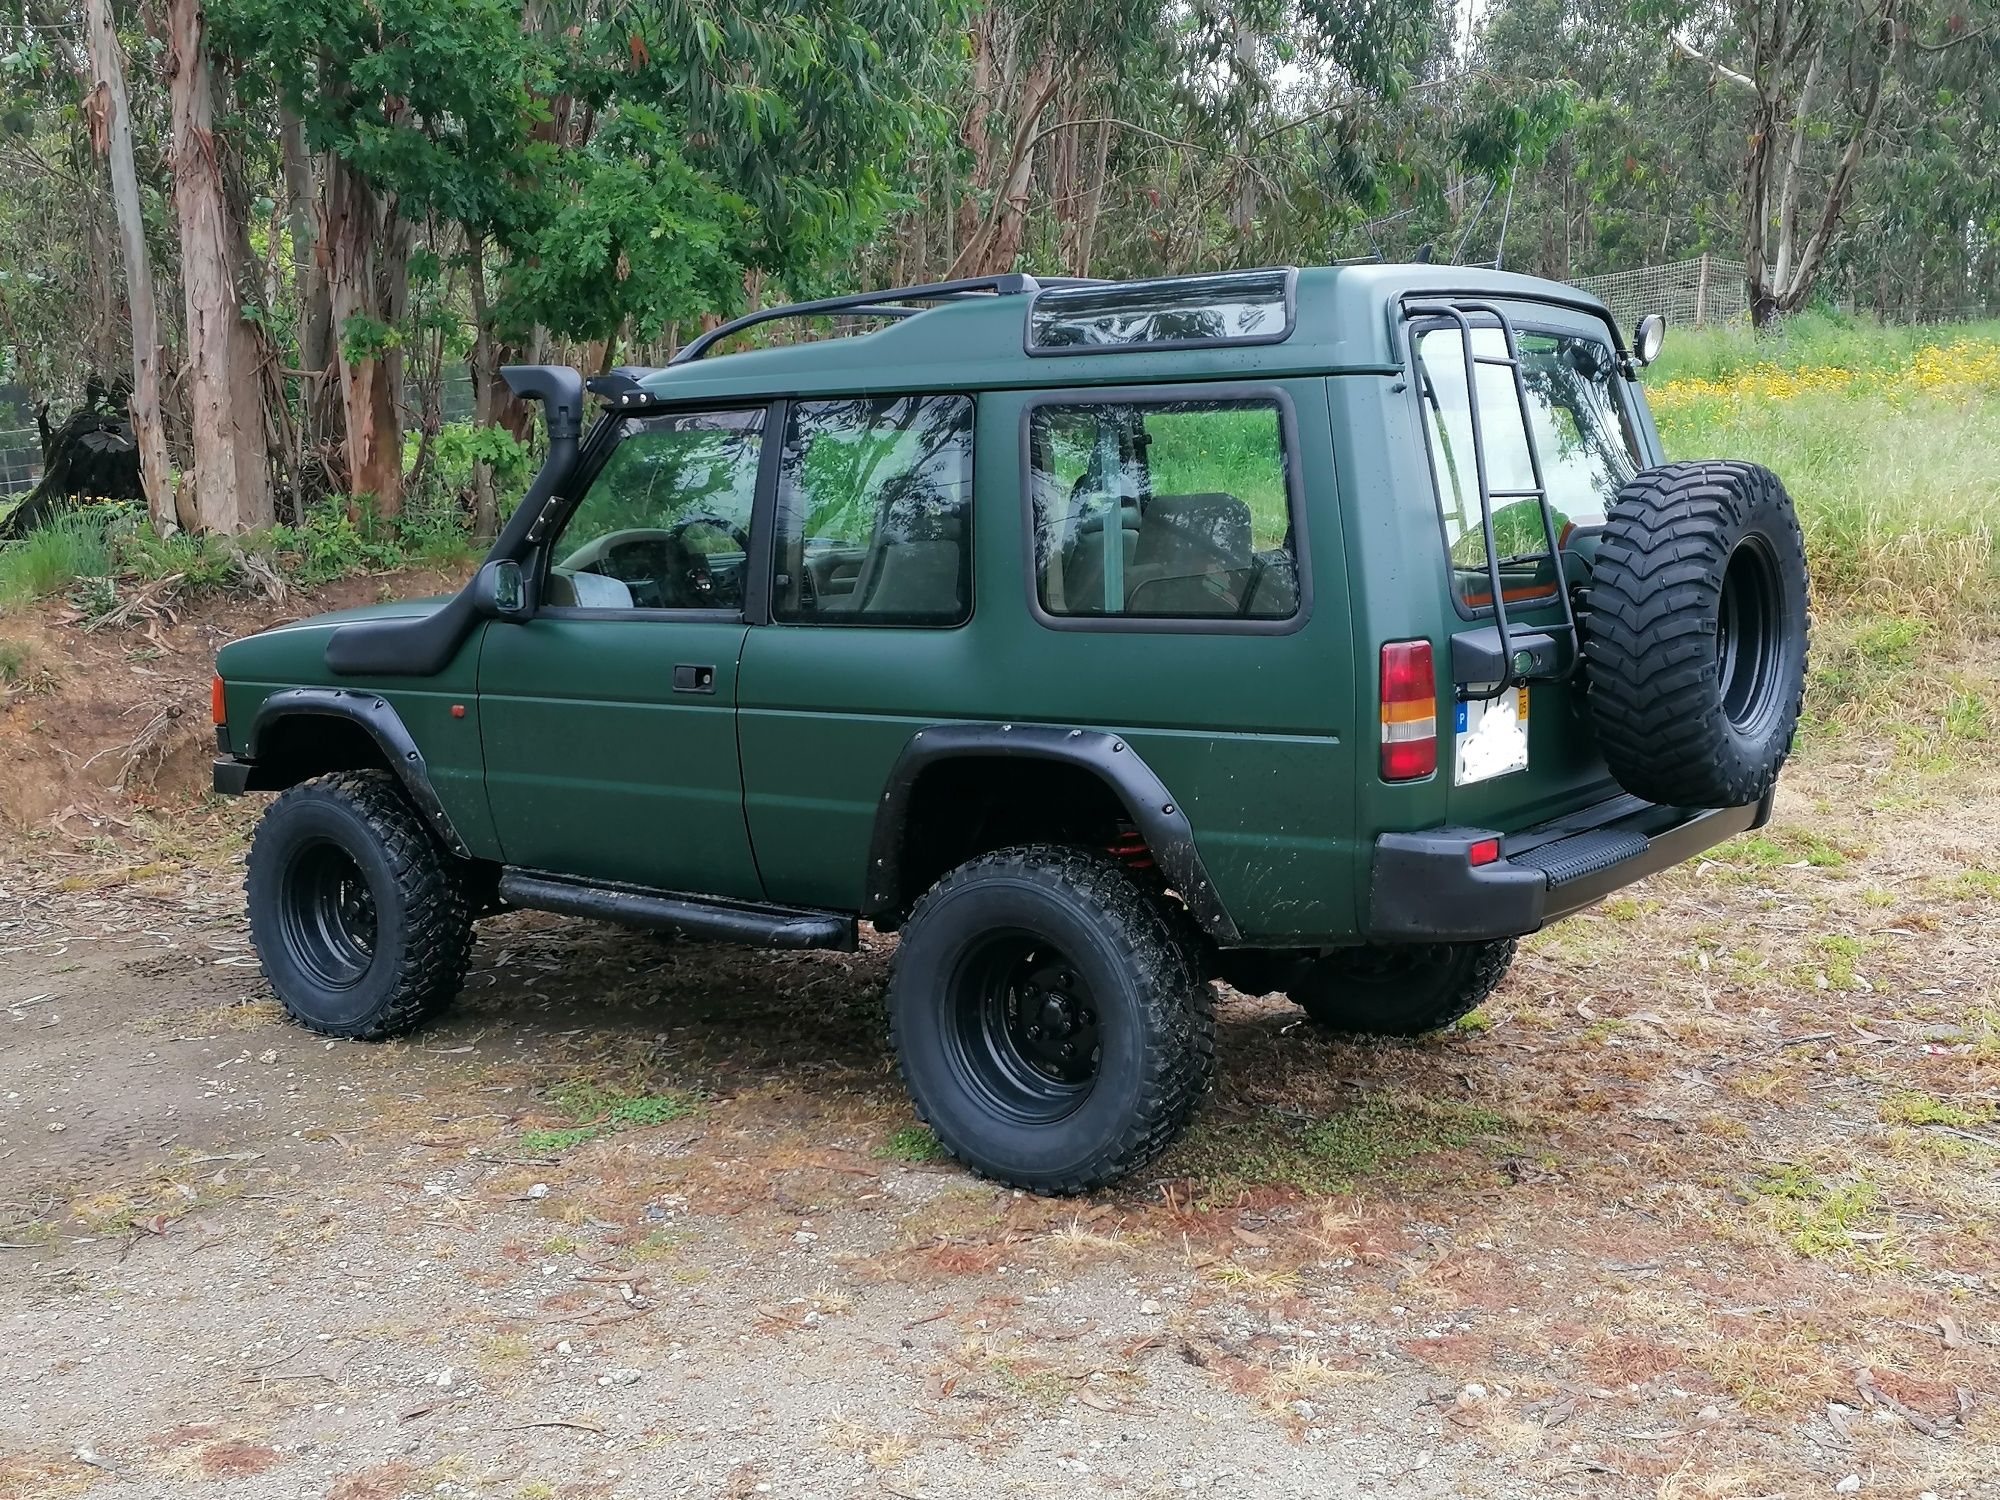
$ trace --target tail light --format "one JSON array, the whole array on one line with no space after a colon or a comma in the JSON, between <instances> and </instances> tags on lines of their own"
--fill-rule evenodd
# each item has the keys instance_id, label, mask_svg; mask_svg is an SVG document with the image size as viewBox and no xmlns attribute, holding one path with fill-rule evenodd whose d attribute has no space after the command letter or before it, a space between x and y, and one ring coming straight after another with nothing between
<instances>
[{"instance_id":1,"label":"tail light","mask_svg":"<svg viewBox=\"0 0 2000 1500\"><path fill-rule=\"evenodd\" d=\"M1431 642L1421 640L1386 643L1381 649L1380 693L1381 775L1385 781L1412 781L1433 775L1437 765L1436 687Z\"/></svg>"},{"instance_id":2,"label":"tail light","mask_svg":"<svg viewBox=\"0 0 2000 1500\"><path fill-rule=\"evenodd\" d=\"M226 721L224 682L218 674L212 678L211 691L211 709L212 723L217 726L223 725Z\"/></svg>"}]
</instances>

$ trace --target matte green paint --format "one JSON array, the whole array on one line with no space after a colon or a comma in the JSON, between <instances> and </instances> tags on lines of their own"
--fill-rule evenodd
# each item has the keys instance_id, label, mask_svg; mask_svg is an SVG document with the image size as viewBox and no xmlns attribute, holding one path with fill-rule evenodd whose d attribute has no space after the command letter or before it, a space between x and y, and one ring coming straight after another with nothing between
<instances>
[{"instance_id":1,"label":"matte green paint","mask_svg":"<svg viewBox=\"0 0 2000 1500\"><path fill-rule=\"evenodd\" d=\"M1452 791L1450 634L1473 625L1455 615L1417 407L1406 375L1398 299L1411 290L1505 299L1516 314L1607 332L1573 290L1515 275L1451 267L1363 266L1301 271L1296 332L1283 345L1031 358L1023 352L1025 297L966 299L859 337L710 358L646 377L656 400L684 404L865 392L964 391L975 395L974 616L951 630L741 623L738 619L551 616L483 625L437 678L369 683L331 677L322 662L327 629L362 614L424 610L424 603L325 617L232 644L221 655L234 749L266 692L300 684L379 689L405 716L461 837L481 858L684 891L858 910L869 843L890 768L916 730L952 720L1035 722L1111 730L1127 738L1186 811L1216 890L1247 939L1271 944L1338 943L1357 934L1375 835L1452 824L1517 829L1604 795L1610 786L1567 687L1534 688L1530 771ZM1229 380L1283 388L1294 409L1314 604L1290 634L1054 629L1030 611L1019 432L1028 400L1052 390ZM1376 679L1382 642L1427 638L1439 663L1440 774L1416 785L1386 786L1377 775ZM675 664L713 667L714 695L674 693ZM1657 439L1633 388L1649 462L1659 459Z\"/></svg>"}]
</instances>

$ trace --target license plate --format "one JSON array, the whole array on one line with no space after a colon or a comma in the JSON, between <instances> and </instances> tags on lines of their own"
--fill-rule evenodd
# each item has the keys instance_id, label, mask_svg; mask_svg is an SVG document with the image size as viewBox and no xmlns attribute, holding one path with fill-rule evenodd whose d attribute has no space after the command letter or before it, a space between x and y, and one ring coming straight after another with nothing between
<instances>
[{"instance_id":1,"label":"license plate","mask_svg":"<svg viewBox=\"0 0 2000 1500\"><path fill-rule=\"evenodd\" d=\"M1474 699L1458 703L1456 713L1454 785L1468 785L1528 768L1528 737L1529 691L1524 685L1489 699Z\"/></svg>"}]
</instances>

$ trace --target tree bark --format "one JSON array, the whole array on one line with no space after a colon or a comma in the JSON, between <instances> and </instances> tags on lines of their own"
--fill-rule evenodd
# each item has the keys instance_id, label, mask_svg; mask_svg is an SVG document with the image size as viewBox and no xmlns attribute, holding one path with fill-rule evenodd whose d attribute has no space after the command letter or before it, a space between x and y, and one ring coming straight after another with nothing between
<instances>
[{"instance_id":1,"label":"tree bark","mask_svg":"<svg viewBox=\"0 0 2000 1500\"><path fill-rule=\"evenodd\" d=\"M408 243L394 222L394 207L338 157L329 157L325 176L324 215L318 241L328 281L344 413L351 517L359 522L366 503L383 519L400 515L402 499L401 439L394 376L399 363L369 333L392 325L388 276Z\"/></svg>"},{"instance_id":2,"label":"tree bark","mask_svg":"<svg viewBox=\"0 0 2000 1500\"><path fill-rule=\"evenodd\" d=\"M255 347L242 320L233 251L237 237L230 220L214 135L212 85L205 43L205 16L201 0L167 0L167 69L172 106L172 158L175 206L181 241L193 455L194 504L201 528L217 532L237 532L272 525L273 506Z\"/></svg>"},{"instance_id":3,"label":"tree bark","mask_svg":"<svg viewBox=\"0 0 2000 1500\"><path fill-rule=\"evenodd\" d=\"M154 529L164 538L178 531L174 510L169 460L161 418L158 327L150 262L138 192L122 51L115 35L109 0L88 0L86 23L95 80L91 108L93 135L108 158L125 274L132 343L133 389L128 411L140 459L141 483Z\"/></svg>"}]
</instances>

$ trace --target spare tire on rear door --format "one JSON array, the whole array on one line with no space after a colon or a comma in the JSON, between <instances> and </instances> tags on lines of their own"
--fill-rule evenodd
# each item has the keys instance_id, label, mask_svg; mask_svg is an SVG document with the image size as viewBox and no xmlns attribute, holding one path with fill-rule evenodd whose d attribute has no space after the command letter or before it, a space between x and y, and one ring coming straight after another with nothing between
<instances>
[{"instance_id":1,"label":"spare tire on rear door","mask_svg":"<svg viewBox=\"0 0 2000 1500\"><path fill-rule=\"evenodd\" d=\"M1790 499L1777 475L1760 466L1742 462L1697 461L1664 464L1642 472L1624 485L1610 511L1594 560L1584 631L1585 672L1592 721L1606 763L1625 789L1654 803L1694 807L1739 806L1768 793L1792 744L1802 701L1808 638L1808 581L1801 531Z\"/></svg>"}]
</instances>

